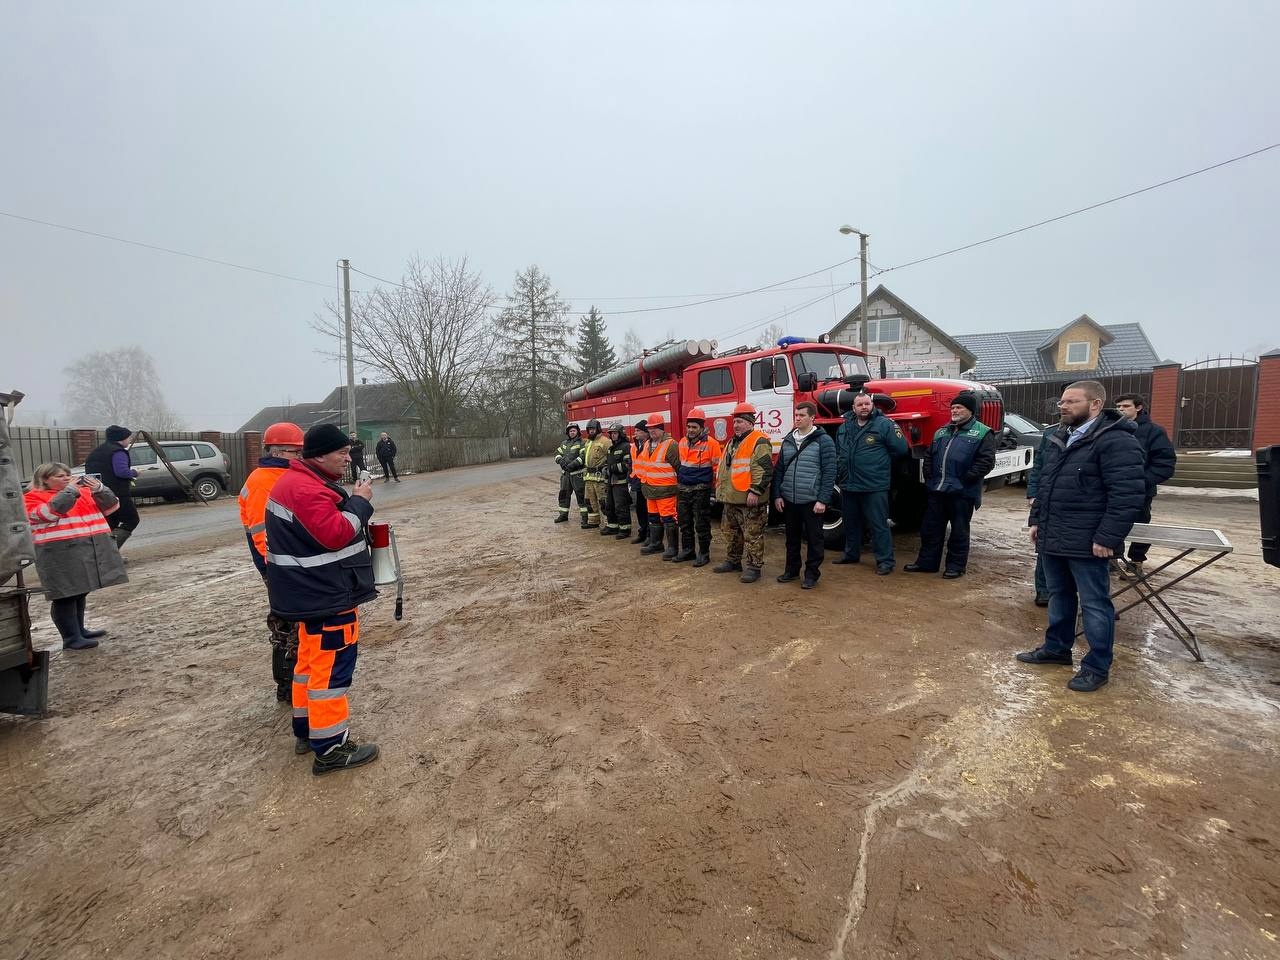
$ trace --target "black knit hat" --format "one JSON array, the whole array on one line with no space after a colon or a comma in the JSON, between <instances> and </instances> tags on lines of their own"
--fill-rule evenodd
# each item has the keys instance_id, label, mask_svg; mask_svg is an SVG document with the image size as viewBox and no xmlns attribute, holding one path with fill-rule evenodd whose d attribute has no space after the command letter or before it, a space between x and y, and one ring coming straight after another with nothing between
<instances>
[{"instance_id":1,"label":"black knit hat","mask_svg":"<svg viewBox=\"0 0 1280 960\"><path fill-rule=\"evenodd\" d=\"M978 400L975 394L970 391L962 391L952 400L952 405L958 404L966 407L972 414L976 416L978 409Z\"/></svg>"},{"instance_id":2,"label":"black knit hat","mask_svg":"<svg viewBox=\"0 0 1280 960\"><path fill-rule=\"evenodd\" d=\"M332 424L319 424L310 428L305 434L302 452L302 458L312 458L322 456L351 446L352 441L336 426Z\"/></svg>"},{"instance_id":3,"label":"black knit hat","mask_svg":"<svg viewBox=\"0 0 1280 960\"><path fill-rule=\"evenodd\" d=\"M106 428L105 435L107 441L112 442L121 442L131 436L132 432L129 428L118 425L111 425Z\"/></svg>"},{"instance_id":4,"label":"black knit hat","mask_svg":"<svg viewBox=\"0 0 1280 960\"><path fill-rule=\"evenodd\" d=\"M638 421L635 425L635 429L648 431L648 427L647 420L643 419Z\"/></svg>"}]
</instances>

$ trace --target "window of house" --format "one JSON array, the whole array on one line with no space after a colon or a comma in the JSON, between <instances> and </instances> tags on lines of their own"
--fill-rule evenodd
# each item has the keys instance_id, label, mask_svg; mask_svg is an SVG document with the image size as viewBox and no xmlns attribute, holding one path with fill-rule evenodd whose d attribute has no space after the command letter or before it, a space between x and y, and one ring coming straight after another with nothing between
<instances>
[{"instance_id":1,"label":"window of house","mask_svg":"<svg viewBox=\"0 0 1280 960\"><path fill-rule=\"evenodd\" d=\"M902 317L871 317L868 322L868 344L899 343L902 339Z\"/></svg>"},{"instance_id":2,"label":"window of house","mask_svg":"<svg viewBox=\"0 0 1280 960\"><path fill-rule=\"evenodd\" d=\"M721 396L732 393L734 389L730 370L727 366L709 369L700 371L698 377L698 392L700 397L705 398Z\"/></svg>"},{"instance_id":3,"label":"window of house","mask_svg":"<svg viewBox=\"0 0 1280 960\"><path fill-rule=\"evenodd\" d=\"M939 376L938 371L934 368L919 368L915 369L901 369L889 371L889 379L895 379L926 378L934 378Z\"/></svg>"},{"instance_id":4,"label":"window of house","mask_svg":"<svg viewBox=\"0 0 1280 960\"><path fill-rule=\"evenodd\" d=\"M780 355L772 358L755 361L750 365L750 389L754 391L783 387L789 385L789 373L785 357Z\"/></svg>"},{"instance_id":5,"label":"window of house","mask_svg":"<svg viewBox=\"0 0 1280 960\"><path fill-rule=\"evenodd\" d=\"M1090 343L1086 341L1082 342L1072 342L1067 344L1066 364L1087 364L1090 360Z\"/></svg>"}]
</instances>

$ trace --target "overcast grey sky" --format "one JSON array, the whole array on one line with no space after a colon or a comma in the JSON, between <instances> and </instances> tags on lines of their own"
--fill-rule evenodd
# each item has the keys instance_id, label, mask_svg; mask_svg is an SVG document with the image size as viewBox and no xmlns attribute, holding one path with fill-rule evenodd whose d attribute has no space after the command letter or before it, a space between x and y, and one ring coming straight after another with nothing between
<instances>
[{"instance_id":1,"label":"overcast grey sky","mask_svg":"<svg viewBox=\"0 0 1280 960\"><path fill-rule=\"evenodd\" d=\"M579 312L597 302L616 342L632 326L649 342L671 333L746 343L784 310L791 333L816 335L856 303L856 288L794 314L823 289L785 290L692 309L622 316L619 311L673 302L632 298L737 292L819 269L858 252L835 228L846 221L871 233L870 261L884 268L1016 227L1280 141L1279 4L1127 3L409 3L6 3L0 35L0 210L313 279L329 288L279 280L0 217L0 388L25 390L24 421L61 413L62 368L82 352L140 343L156 357L167 397L192 428L232 430L265 404L320 399L340 377L309 321L332 296L335 259L393 278L410 255L466 257L501 294L517 270L537 262ZM1085 312L1101 323L1141 322L1160 355L1183 360L1280 346L1277 291L1280 149L1061 223L879 279L949 333L1059 326ZM847 284L858 272L853 263L797 285Z\"/></svg>"}]
</instances>

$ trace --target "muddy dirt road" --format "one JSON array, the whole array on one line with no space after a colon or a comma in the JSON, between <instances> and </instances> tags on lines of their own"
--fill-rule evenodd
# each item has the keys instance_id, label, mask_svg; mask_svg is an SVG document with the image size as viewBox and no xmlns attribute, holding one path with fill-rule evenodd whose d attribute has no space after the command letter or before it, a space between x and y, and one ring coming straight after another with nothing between
<instances>
[{"instance_id":1,"label":"muddy dirt road","mask_svg":"<svg viewBox=\"0 0 1280 960\"><path fill-rule=\"evenodd\" d=\"M1258 558L1257 503L1161 497L1157 518L1221 526L1241 550L1205 574L1177 605L1199 631L1208 662L1196 665L1150 614L1123 619L1112 683L1092 697L1066 691L1067 669L1021 667L1012 653L1037 644L1044 613L1031 605L1021 489L993 493L977 516L971 574L957 582L831 566L815 592L777 584L781 536L769 537L765 578L755 586L654 558L571 524L552 526L554 478L548 469L522 484L506 481L390 504L410 575L405 621L394 623L389 599L369 605L351 704L356 735L382 744L382 759L359 771L317 779L292 751L287 710L272 698L262 590L237 533L135 554L130 585L92 596L90 612L113 633L96 652L53 655L52 717L0 722L0 958L760 958L1271 958L1280 956L1280 654L1275 635L1277 572ZM914 539L899 537L899 565L913 556ZM39 642L53 647L53 629L40 618Z\"/></svg>"}]
</instances>

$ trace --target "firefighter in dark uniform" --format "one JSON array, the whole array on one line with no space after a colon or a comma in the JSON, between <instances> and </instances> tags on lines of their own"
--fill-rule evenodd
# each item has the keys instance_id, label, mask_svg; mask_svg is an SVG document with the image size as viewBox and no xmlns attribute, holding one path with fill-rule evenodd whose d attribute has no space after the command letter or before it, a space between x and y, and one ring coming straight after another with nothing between
<instances>
[{"instance_id":1,"label":"firefighter in dark uniform","mask_svg":"<svg viewBox=\"0 0 1280 960\"><path fill-rule=\"evenodd\" d=\"M634 544L644 544L648 538L648 522L647 505L641 482L634 469L634 459L646 446L649 436L647 422L642 419L635 424L631 455L632 459L632 469L630 479L630 491L636 514L636 536L630 541Z\"/></svg>"},{"instance_id":2,"label":"firefighter in dark uniform","mask_svg":"<svg viewBox=\"0 0 1280 960\"><path fill-rule=\"evenodd\" d=\"M610 522L616 539L625 540L631 537L631 498L629 488L632 470L632 448L622 424L616 422L609 425L607 432L610 442L606 473Z\"/></svg>"},{"instance_id":3,"label":"firefighter in dark uniform","mask_svg":"<svg viewBox=\"0 0 1280 960\"><path fill-rule=\"evenodd\" d=\"M554 522L561 523L568 520L572 496L576 496L582 527L588 527L587 515L588 511L585 494L585 443L576 424L569 424L566 429L566 439L556 450L555 461L562 471L558 498L559 513Z\"/></svg>"}]
</instances>

